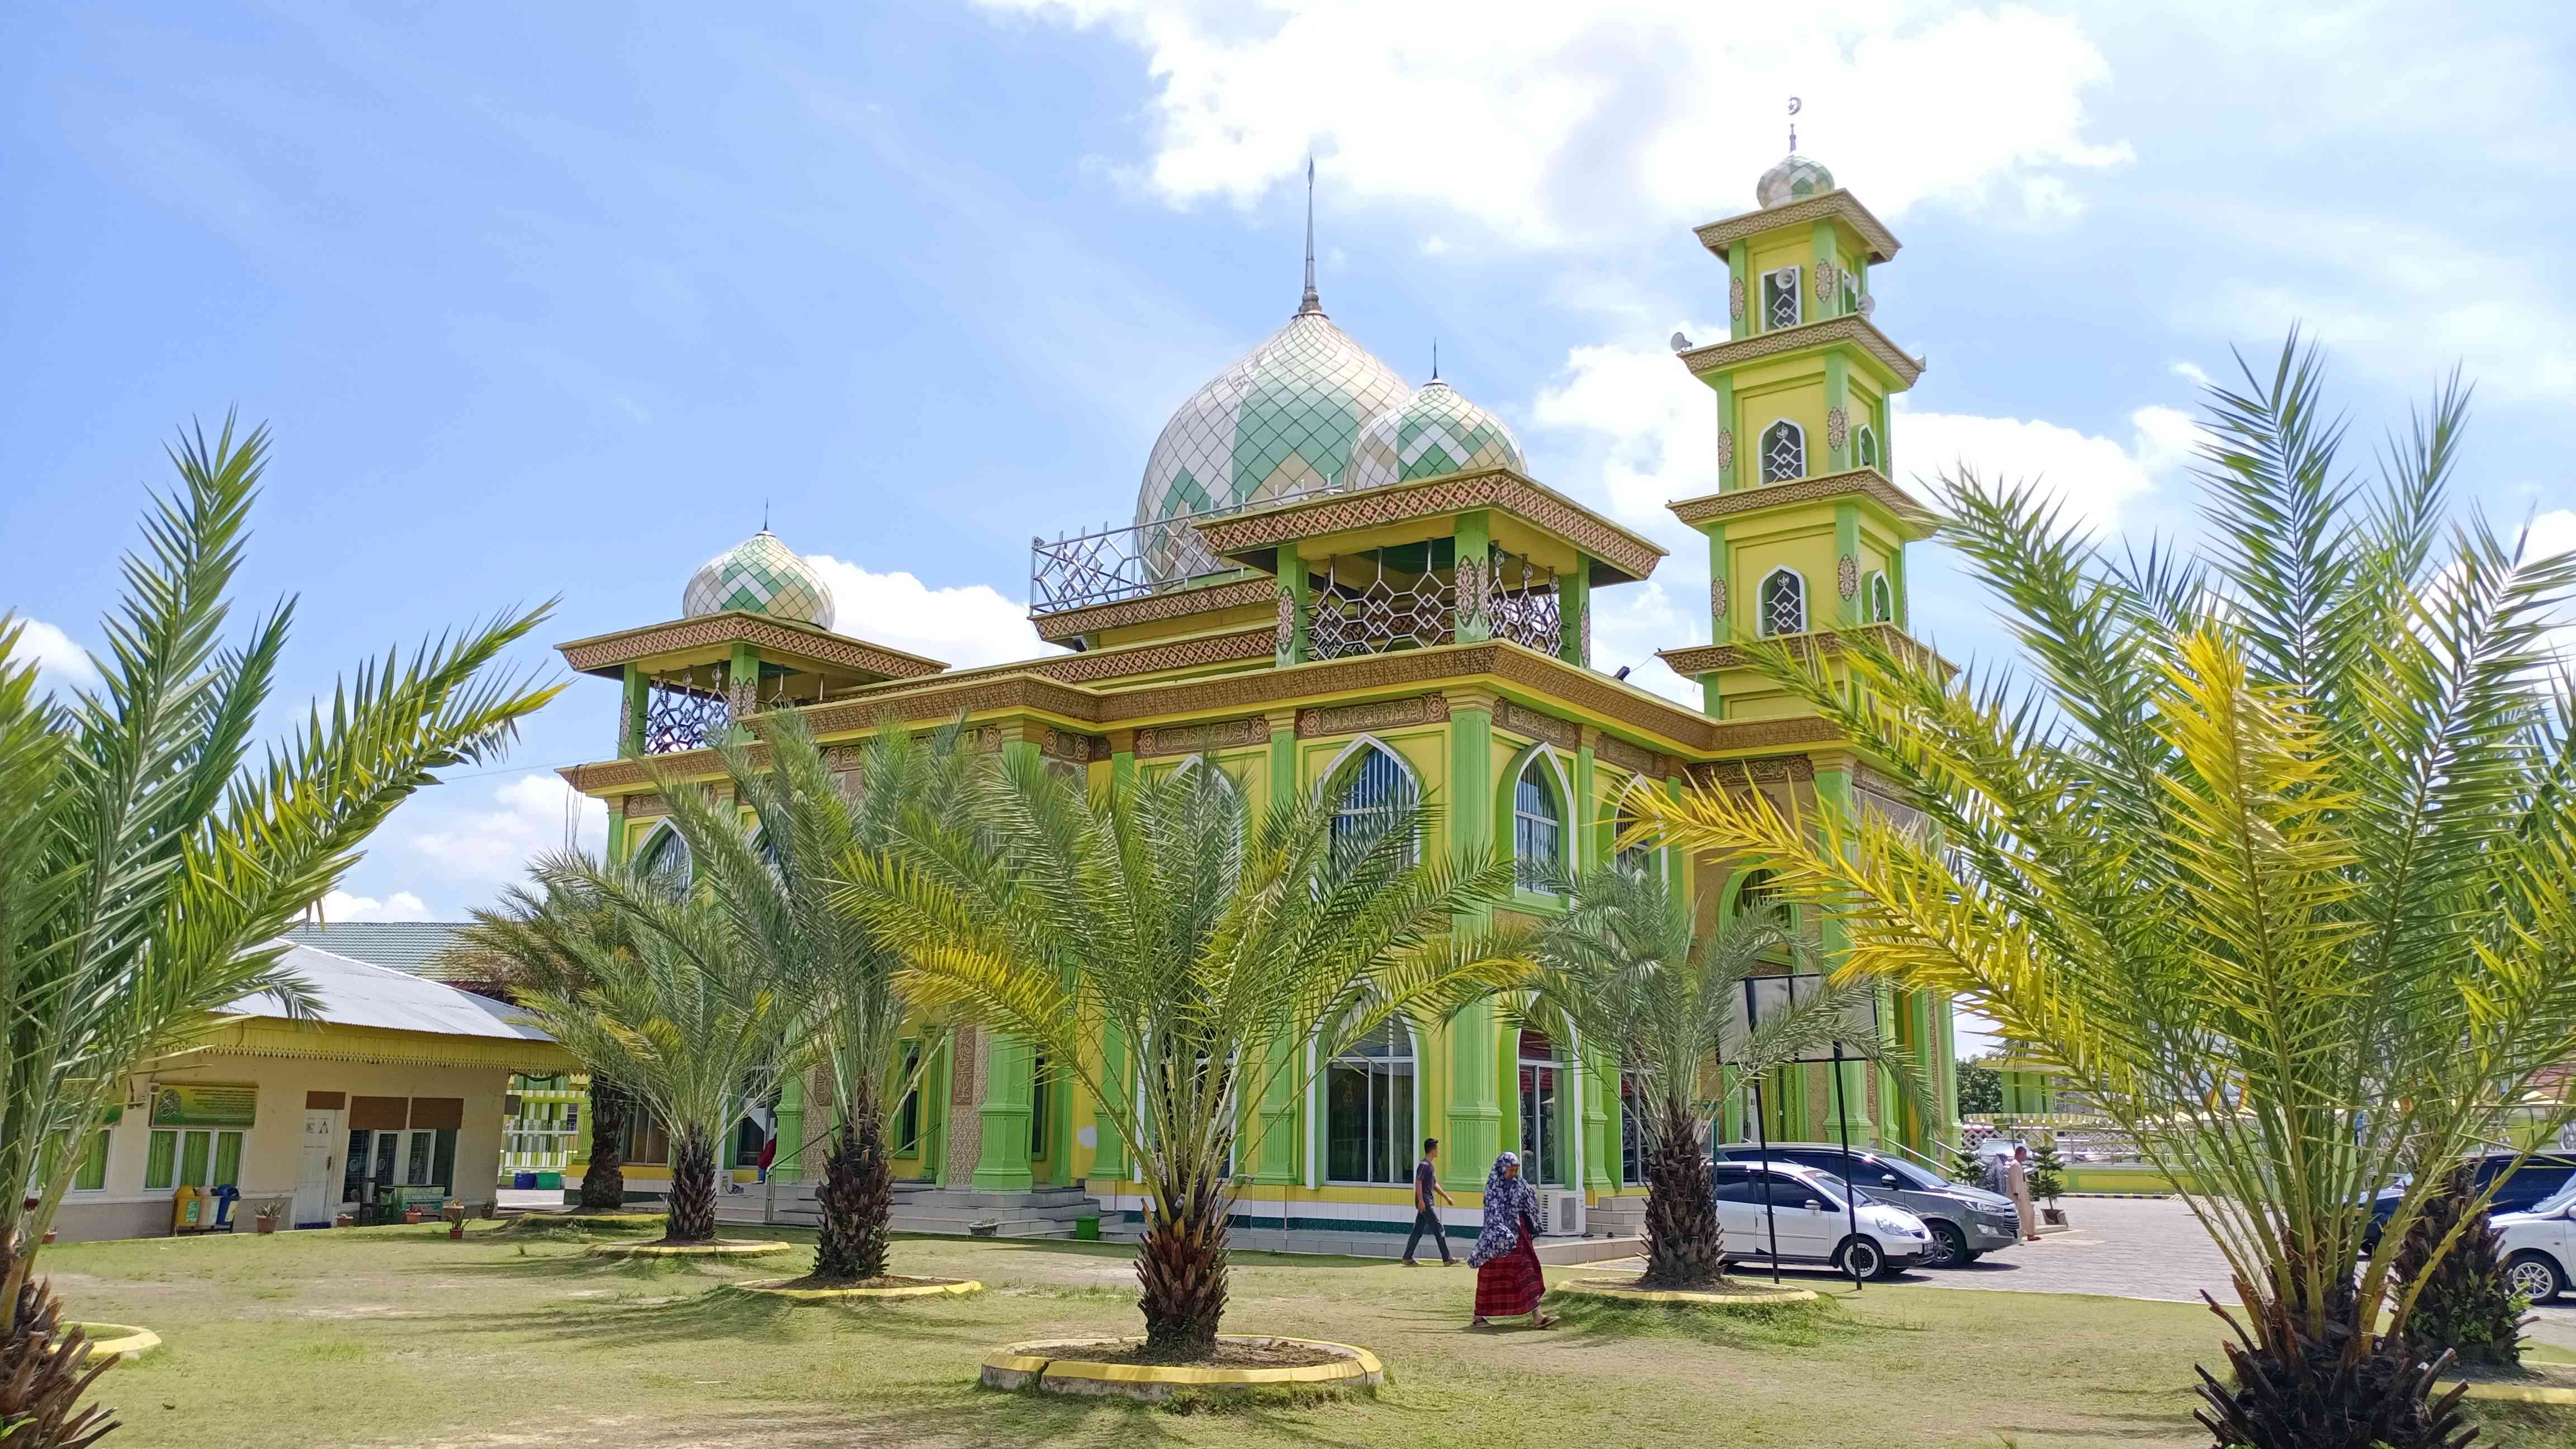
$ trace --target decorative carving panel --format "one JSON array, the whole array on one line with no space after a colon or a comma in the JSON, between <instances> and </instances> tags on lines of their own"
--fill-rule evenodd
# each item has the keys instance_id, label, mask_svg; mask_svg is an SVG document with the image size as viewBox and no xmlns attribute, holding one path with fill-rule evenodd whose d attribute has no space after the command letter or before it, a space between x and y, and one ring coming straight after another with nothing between
<instances>
[{"instance_id":1,"label":"decorative carving panel","mask_svg":"<svg viewBox=\"0 0 2576 1449\"><path fill-rule=\"evenodd\" d=\"M1849 437L1849 415L1845 408L1837 406L1828 409L1826 421L1827 442L1830 449L1840 450L1846 447Z\"/></svg>"},{"instance_id":2,"label":"decorative carving panel","mask_svg":"<svg viewBox=\"0 0 2576 1449\"><path fill-rule=\"evenodd\" d=\"M1847 600L1854 598L1858 591L1858 562L1854 556L1846 553L1839 556L1837 563L1837 585L1840 596Z\"/></svg>"},{"instance_id":3,"label":"decorative carving panel","mask_svg":"<svg viewBox=\"0 0 2576 1449\"><path fill-rule=\"evenodd\" d=\"M1510 700L1503 700L1498 704L1494 723L1499 727L1549 743L1570 753L1580 747L1580 728L1575 723L1546 714Z\"/></svg>"},{"instance_id":4,"label":"decorative carving panel","mask_svg":"<svg viewBox=\"0 0 2576 1449\"><path fill-rule=\"evenodd\" d=\"M1091 735L1048 727L1040 740L1040 751L1043 756L1085 764L1108 757L1107 741Z\"/></svg>"},{"instance_id":5,"label":"decorative carving panel","mask_svg":"<svg viewBox=\"0 0 2576 1449\"><path fill-rule=\"evenodd\" d=\"M1340 706L1299 709L1296 715L1296 734L1302 738L1384 730L1443 722L1451 716L1449 702L1442 694L1430 693L1408 698Z\"/></svg>"},{"instance_id":6,"label":"decorative carving panel","mask_svg":"<svg viewBox=\"0 0 2576 1449\"><path fill-rule=\"evenodd\" d=\"M1252 716L1244 718L1203 722L1185 725L1142 728L1136 731L1134 752L1139 759L1206 753L1229 748L1239 748L1266 743L1271 732L1265 716Z\"/></svg>"},{"instance_id":7,"label":"decorative carving panel","mask_svg":"<svg viewBox=\"0 0 2576 1449\"><path fill-rule=\"evenodd\" d=\"M1662 757L1656 753L1610 735L1599 735L1595 744L1596 756L1603 761L1636 774L1659 777L1665 774Z\"/></svg>"}]
</instances>

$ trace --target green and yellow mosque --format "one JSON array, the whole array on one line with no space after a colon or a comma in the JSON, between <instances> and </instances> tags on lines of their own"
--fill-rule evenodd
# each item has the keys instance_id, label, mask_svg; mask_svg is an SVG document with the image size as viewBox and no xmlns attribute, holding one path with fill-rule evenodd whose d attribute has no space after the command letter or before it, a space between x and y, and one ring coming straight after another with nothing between
<instances>
[{"instance_id":1,"label":"green and yellow mosque","mask_svg":"<svg viewBox=\"0 0 2576 1449\"><path fill-rule=\"evenodd\" d=\"M1513 911L1539 917L1564 907L1549 883L1603 863L1633 796L1704 780L1906 812L1893 784L1823 723L1766 685L1732 641L1780 634L1830 654L1860 630L1907 638L1907 547L1931 535L1935 519L1892 482L1892 400L1923 368L1874 324L1873 276L1900 244L1822 165L1793 154L1759 178L1756 208L1696 228L1697 241L1723 266L1729 328L1723 340L1677 346L1677 363L1708 388L1720 447L1707 491L1668 505L1708 540L1712 644L1677 640L1660 656L1702 686L1696 710L1597 671L1589 654L1594 594L1648 579L1665 550L1533 478L1509 425L1437 377L1414 387L1327 316L1312 281L1285 325L1182 402L1147 455L1130 525L1032 543L1032 620L1058 654L964 670L871 642L795 552L765 530L707 563L686 586L681 617L561 645L571 667L623 686L614 753L563 774L609 807L609 852L619 857L679 849L644 767L719 777L708 742L753 712L796 708L825 743L852 744L891 718L927 728L963 717L983 749L1035 757L1098 789L1133 773L1216 766L1259 799L1290 800L1358 756L1347 808L1417 792L1446 806L1427 849L1506 848L1520 866ZM1547 1190L1552 1227L1623 1228L1637 1221L1639 1181L1618 1064L1577 1043L1512 1029L1491 1004L1394 1028L1242 1109L1238 1219L1250 1242L1393 1249L1409 1219L1408 1168L1420 1138L1439 1136L1450 1188L1469 1194L1499 1148L1518 1148ZM1088 1101L1005 1031L967 1028L939 1053L900 1119L898 1226L941 1226L943 1211L1054 1232L1078 1205L1135 1210L1134 1171ZM1886 992L1876 1029L1926 1060L1943 1090L1937 1114L1909 1106L1871 1066L1827 1063L1785 1069L1762 1096L1770 1135L1930 1147L1957 1137L1949 1002L1931 995ZM1711 922L1732 910L1752 873L1646 852ZM824 1125L806 1085L778 1104L779 1176L795 1191L801 1142ZM638 1127L631 1178L649 1190L659 1134ZM1739 1106L1722 1130L1751 1134Z\"/></svg>"}]
</instances>

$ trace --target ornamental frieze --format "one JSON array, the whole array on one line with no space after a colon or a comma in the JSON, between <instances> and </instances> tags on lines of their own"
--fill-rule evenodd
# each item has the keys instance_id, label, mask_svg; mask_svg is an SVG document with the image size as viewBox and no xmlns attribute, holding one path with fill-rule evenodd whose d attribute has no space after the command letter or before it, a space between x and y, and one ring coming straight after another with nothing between
<instances>
[{"instance_id":1,"label":"ornamental frieze","mask_svg":"<svg viewBox=\"0 0 2576 1449\"><path fill-rule=\"evenodd\" d=\"M1268 720L1263 715L1244 718L1202 722L1184 725L1141 728L1136 731L1134 754L1140 759L1196 754L1267 743L1270 732Z\"/></svg>"},{"instance_id":2,"label":"ornamental frieze","mask_svg":"<svg viewBox=\"0 0 2576 1449\"><path fill-rule=\"evenodd\" d=\"M1840 596L1847 600L1854 598L1858 590L1858 562L1852 554L1843 554L1838 557L1837 568L1837 585Z\"/></svg>"},{"instance_id":3,"label":"ornamental frieze","mask_svg":"<svg viewBox=\"0 0 2576 1449\"><path fill-rule=\"evenodd\" d=\"M1498 706L1494 722L1499 727L1549 743L1569 753L1580 747L1580 728L1576 724L1526 707L1510 700L1502 700Z\"/></svg>"},{"instance_id":4,"label":"ornamental frieze","mask_svg":"<svg viewBox=\"0 0 2576 1449\"><path fill-rule=\"evenodd\" d=\"M1045 756L1085 764L1108 757L1106 741L1091 735L1048 727L1040 740L1040 753Z\"/></svg>"},{"instance_id":5,"label":"ornamental frieze","mask_svg":"<svg viewBox=\"0 0 2576 1449\"><path fill-rule=\"evenodd\" d=\"M1597 737L1595 753L1600 760L1636 774L1660 777L1665 773L1660 755L1608 734Z\"/></svg>"},{"instance_id":6,"label":"ornamental frieze","mask_svg":"<svg viewBox=\"0 0 2576 1449\"><path fill-rule=\"evenodd\" d=\"M1801 783L1811 784L1814 778L1814 763L1809 757L1798 755L1747 760L1710 762L1692 765L1689 770L1693 781L1703 788L1737 788L1749 783L1756 786Z\"/></svg>"},{"instance_id":7,"label":"ornamental frieze","mask_svg":"<svg viewBox=\"0 0 2576 1449\"><path fill-rule=\"evenodd\" d=\"M1449 702L1443 695L1432 693L1409 698L1340 706L1299 709L1296 715L1296 734L1301 738L1386 730L1444 722L1450 718Z\"/></svg>"}]
</instances>

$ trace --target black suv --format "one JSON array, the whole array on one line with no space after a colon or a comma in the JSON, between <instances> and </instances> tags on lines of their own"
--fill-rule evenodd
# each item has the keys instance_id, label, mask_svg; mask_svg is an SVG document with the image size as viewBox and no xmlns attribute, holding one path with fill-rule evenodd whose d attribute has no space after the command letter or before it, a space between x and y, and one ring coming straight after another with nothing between
<instances>
[{"instance_id":1,"label":"black suv","mask_svg":"<svg viewBox=\"0 0 2576 1449\"><path fill-rule=\"evenodd\" d=\"M2526 1211L2565 1187L2576 1174L2576 1155L2535 1153L2496 1190L2489 1209L2493 1213ZM2365 1232L2364 1253L2375 1253L2380 1236L2404 1194L2403 1185L2393 1185L2378 1192L2371 1202L2371 1219ZM2499 1152L2471 1158L2475 1188L2483 1190L2511 1165L2518 1154Z\"/></svg>"}]
</instances>

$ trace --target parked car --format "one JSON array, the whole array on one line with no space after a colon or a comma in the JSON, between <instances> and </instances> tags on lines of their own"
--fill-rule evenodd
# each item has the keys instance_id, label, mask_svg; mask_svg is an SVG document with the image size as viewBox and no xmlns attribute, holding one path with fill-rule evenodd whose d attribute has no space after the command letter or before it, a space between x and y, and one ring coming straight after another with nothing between
<instances>
[{"instance_id":1,"label":"parked car","mask_svg":"<svg viewBox=\"0 0 2576 1449\"><path fill-rule=\"evenodd\" d=\"M1818 1168L1857 1184L1874 1199L1903 1208L1922 1218L1933 1237L1923 1266L1965 1266L1990 1252L2014 1245L2019 1239L2018 1220L2010 1200L1982 1187L1954 1181L1927 1167L1896 1156L1855 1149L1848 1153L1836 1143L1790 1142L1762 1146L1744 1143L1726 1144L1715 1150L1720 1159L1758 1163L1766 1152L1770 1160Z\"/></svg>"},{"instance_id":2,"label":"parked car","mask_svg":"<svg viewBox=\"0 0 2576 1449\"><path fill-rule=\"evenodd\" d=\"M2490 1205L2490 1214L2525 1213L2559 1194L2576 1176L2576 1155L2534 1154L2497 1189ZM2370 1223L2365 1231L2364 1254L2375 1253L2382 1232L2403 1196L2407 1186L2404 1180L2378 1191L2372 1202ZM2477 1188L2484 1189L2513 1163L2517 1154L2497 1152L2473 1159L2473 1179Z\"/></svg>"},{"instance_id":3,"label":"parked car","mask_svg":"<svg viewBox=\"0 0 2576 1449\"><path fill-rule=\"evenodd\" d=\"M1781 1263L1823 1263L1862 1278L1891 1276L1919 1262L1932 1237L1923 1220L1905 1209L1876 1201L1864 1192L1853 1198L1848 1183L1820 1169L1782 1162L1768 1168L1720 1160L1711 1166L1718 1218L1724 1234L1726 1260L1773 1259Z\"/></svg>"},{"instance_id":4,"label":"parked car","mask_svg":"<svg viewBox=\"0 0 2576 1449\"><path fill-rule=\"evenodd\" d=\"M2509 1289L2536 1304L2565 1294L2576 1277L2576 1186L2576 1184L2572 1184L2524 1211L2493 1214L2490 1218Z\"/></svg>"}]
</instances>

